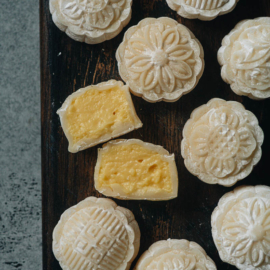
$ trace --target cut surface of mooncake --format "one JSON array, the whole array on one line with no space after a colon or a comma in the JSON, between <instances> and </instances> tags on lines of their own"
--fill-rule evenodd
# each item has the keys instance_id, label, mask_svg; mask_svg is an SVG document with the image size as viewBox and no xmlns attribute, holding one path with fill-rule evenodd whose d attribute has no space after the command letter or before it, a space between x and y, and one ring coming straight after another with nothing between
<instances>
[{"instance_id":1,"label":"cut surface of mooncake","mask_svg":"<svg viewBox=\"0 0 270 270\"><path fill-rule=\"evenodd\" d=\"M209 257L207 255L203 248L196 243L185 240L168 239L168 240L159 241L150 246L150 248L140 257L136 266L134 270L198 270L215 270L217 269L213 260Z\"/></svg>"},{"instance_id":2,"label":"cut surface of mooncake","mask_svg":"<svg viewBox=\"0 0 270 270\"><path fill-rule=\"evenodd\" d=\"M270 187L266 186L243 186L235 189L235 190L224 195L220 200L212 215L211 221L212 227L212 235L220 256L223 261L236 266L240 270L270 270Z\"/></svg>"},{"instance_id":3,"label":"cut surface of mooncake","mask_svg":"<svg viewBox=\"0 0 270 270\"><path fill-rule=\"evenodd\" d=\"M218 15L223 15L230 12L234 9L236 5L239 0L166 0L170 8L176 11L181 16L190 19L198 19L207 21L215 19Z\"/></svg>"},{"instance_id":4,"label":"cut surface of mooncake","mask_svg":"<svg viewBox=\"0 0 270 270\"><path fill-rule=\"evenodd\" d=\"M177 197L178 191L178 176L174 156L169 154L163 147L144 142L136 139L120 140L111 141L103 146L98 152L98 158L95 170L94 181L95 179L95 188L104 195L121 199L148 200L168 200Z\"/></svg>"},{"instance_id":5,"label":"cut surface of mooncake","mask_svg":"<svg viewBox=\"0 0 270 270\"><path fill-rule=\"evenodd\" d=\"M53 232L53 251L56 258L59 262L63 270L84 270L88 269L113 270L128 270L132 262L137 255L140 243L140 231L137 223L131 211L125 208L119 207L116 203L109 199L90 197L70 208L63 213Z\"/></svg>"},{"instance_id":6,"label":"cut surface of mooncake","mask_svg":"<svg viewBox=\"0 0 270 270\"><path fill-rule=\"evenodd\" d=\"M112 138L120 136L143 126L135 111L129 91L128 87L123 85L121 81L110 80L110 81L86 87L77 91L68 97L61 107L57 112L59 114L62 127L69 142L69 151L73 153L80 151L111 139Z\"/></svg>"},{"instance_id":7,"label":"cut surface of mooncake","mask_svg":"<svg viewBox=\"0 0 270 270\"><path fill-rule=\"evenodd\" d=\"M249 98L259 100L270 97L270 17L263 17L252 20L245 20L238 23L234 29L226 36L224 38L222 42L222 46L219 50L218 57L219 62L222 67L221 74L224 81L230 84L231 88L236 94L248 96Z\"/></svg>"},{"instance_id":8,"label":"cut surface of mooncake","mask_svg":"<svg viewBox=\"0 0 270 270\"><path fill-rule=\"evenodd\" d=\"M123 80L129 85L131 92L135 95L140 96L148 102L156 102L160 101L173 102L178 100L181 96L190 92L195 88L204 71L204 52L200 43L189 29L183 25L172 19L167 17L156 18L146 18L139 22L139 24L128 29L125 34L123 41L119 46L116 53L116 58L118 62L119 73Z\"/></svg>"},{"instance_id":9,"label":"cut surface of mooncake","mask_svg":"<svg viewBox=\"0 0 270 270\"><path fill-rule=\"evenodd\" d=\"M52 15L52 18L56 26L62 31L66 32L67 35L76 41L85 42L89 44L96 44L113 38L121 32L123 28L128 24L131 18L131 10L132 0L50 0L50 11Z\"/></svg>"},{"instance_id":10,"label":"cut surface of mooncake","mask_svg":"<svg viewBox=\"0 0 270 270\"><path fill-rule=\"evenodd\" d=\"M259 161L262 155L261 146L264 139L264 135L262 130L255 115L249 111L245 109L243 105L238 102L225 100L214 98L205 105L199 107L193 111L190 118L185 125L183 131L183 139L181 145L181 152L187 169L201 180L209 184L219 184L225 186L232 186L239 180L241 180L249 175L254 167Z\"/></svg>"}]
</instances>

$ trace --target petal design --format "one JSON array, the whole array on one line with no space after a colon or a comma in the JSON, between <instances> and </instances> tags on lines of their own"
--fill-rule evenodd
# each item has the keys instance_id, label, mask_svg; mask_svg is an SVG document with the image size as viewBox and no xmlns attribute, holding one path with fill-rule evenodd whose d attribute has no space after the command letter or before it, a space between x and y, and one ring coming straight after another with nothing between
<instances>
[{"instance_id":1,"label":"petal design","mask_svg":"<svg viewBox=\"0 0 270 270\"><path fill-rule=\"evenodd\" d=\"M84 13L82 9L81 10L75 0L73 1L66 1L66 0L62 2L62 4L61 8L63 13L71 19L75 21L76 19L76 24L78 24L77 20L81 18L83 21L83 15Z\"/></svg>"},{"instance_id":2,"label":"petal design","mask_svg":"<svg viewBox=\"0 0 270 270\"><path fill-rule=\"evenodd\" d=\"M249 216L251 217L252 221L253 224L260 219L261 215L263 217L266 210L266 206L263 200L255 198L257 199L253 199L255 200L250 201L249 206Z\"/></svg>"},{"instance_id":3,"label":"petal design","mask_svg":"<svg viewBox=\"0 0 270 270\"><path fill-rule=\"evenodd\" d=\"M152 46L153 49L154 47L154 50L161 50L162 48L162 33L161 35L160 31L153 31L155 29L151 29L153 30L151 31L148 31L147 36L145 36L145 37ZM150 30L150 28L151 27L147 26L149 29Z\"/></svg>"},{"instance_id":4,"label":"petal design","mask_svg":"<svg viewBox=\"0 0 270 270\"><path fill-rule=\"evenodd\" d=\"M161 68L161 73L159 77L159 82L161 87L163 91L169 93L173 92L173 91L175 87L175 77L173 73L169 67L167 66ZM159 68L158 69L159 71Z\"/></svg>"},{"instance_id":5,"label":"petal design","mask_svg":"<svg viewBox=\"0 0 270 270\"><path fill-rule=\"evenodd\" d=\"M191 67L189 65L182 61L181 62L173 63L171 60L169 63L169 66L173 73L175 77L181 80L186 80L191 78L193 74Z\"/></svg>"},{"instance_id":6,"label":"petal design","mask_svg":"<svg viewBox=\"0 0 270 270\"><path fill-rule=\"evenodd\" d=\"M201 157L205 156L208 154L207 139L209 132L209 127L206 125L200 125L194 129L190 137L190 145L194 154Z\"/></svg>"},{"instance_id":7,"label":"petal design","mask_svg":"<svg viewBox=\"0 0 270 270\"><path fill-rule=\"evenodd\" d=\"M262 263L265 259L265 255L264 252L261 247L260 243L254 243L251 247L248 253L249 260L251 261L252 265L256 267L262 264Z\"/></svg>"},{"instance_id":8,"label":"petal design","mask_svg":"<svg viewBox=\"0 0 270 270\"><path fill-rule=\"evenodd\" d=\"M270 49L269 45L270 39L270 26L264 26L260 25L255 28L251 28L246 30L242 32L235 44L236 52L235 50L231 57L231 61L236 69L244 69L246 70L255 68L267 62L270 56Z\"/></svg>"},{"instance_id":9,"label":"petal design","mask_svg":"<svg viewBox=\"0 0 270 270\"><path fill-rule=\"evenodd\" d=\"M205 167L206 171L219 178L223 178L232 173L234 170L236 166L235 162L233 158L225 159L225 160L214 158L216 157L208 156L205 161Z\"/></svg>"},{"instance_id":10,"label":"petal design","mask_svg":"<svg viewBox=\"0 0 270 270\"><path fill-rule=\"evenodd\" d=\"M139 56L143 54L144 55L150 58L149 51L153 50L151 43L149 43L149 41L145 39L140 37L135 37L137 38L132 38L129 42L129 48L131 52L135 55L139 55Z\"/></svg>"},{"instance_id":11,"label":"petal design","mask_svg":"<svg viewBox=\"0 0 270 270\"><path fill-rule=\"evenodd\" d=\"M143 90L148 91L152 90L156 87L158 83L158 79L160 76L160 70L152 68L148 68L150 69L146 70L141 74L140 79L140 84L142 85L143 89Z\"/></svg>"},{"instance_id":12,"label":"petal design","mask_svg":"<svg viewBox=\"0 0 270 270\"><path fill-rule=\"evenodd\" d=\"M236 129L238 126L240 121L238 115L230 108L226 106L223 106L215 110L214 109L209 118L210 123L214 125L214 126L221 125L226 125L230 127L231 128Z\"/></svg>"},{"instance_id":13,"label":"petal design","mask_svg":"<svg viewBox=\"0 0 270 270\"><path fill-rule=\"evenodd\" d=\"M104 29L108 27L111 23L114 18L115 15L114 10L110 5L107 5L105 8L98 12L89 14L90 15L86 16L86 23L85 27L86 29L90 27L87 26L89 25L96 28Z\"/></svg>"},{"instance_id":14,"label":"petal design","mask_svg":"<svg viewBox=\"0 0 270 270\"><path fill-rule=\"evenodd\" d=\"M128 67L130 71L134 72L138 72L140 73L150 69L153 65L148 57L149 56L141 55L140 56L136 56L130 59L127 63L127 67Z\"/></svg>"},{"instance_id":15,"label":"petal design","mask_svg":"<svg viewBox=\"0 0 270 270\"><path fill-rule=\"evenodd\" d=\"M180 35L176 27L172 28L170 28L166 29L162 34L163 48L166 52L167 51L169 47L170 48L179 44L180 39Z\"/></svg>"},{"instance_id":16,"label":"petal design","mask_svg":"<svg viewBox=\"0 0 270 270\"><path fill-rule=\"evenodd\" d=\"M250 130L246 127L240 127L242 128L238 129L238 135L240 143L239 148L237 154L237 158L242 159L246 159L250 157L256 148L257 146L256 141L253 135Z\"/></svg>"},{"instance_id":17,"label":"petal design","mask_svg":"<svg viewBox=\"0 0 270 270\"><path fill-rule=\"evenodd\" d=\"M180 62L186 60L191 57L191 56L193 53L193 51L189 45L174 45L170 47L166 50L166 52L169 56L169 60L176 62Z\"/></svg>"}]
</instances>

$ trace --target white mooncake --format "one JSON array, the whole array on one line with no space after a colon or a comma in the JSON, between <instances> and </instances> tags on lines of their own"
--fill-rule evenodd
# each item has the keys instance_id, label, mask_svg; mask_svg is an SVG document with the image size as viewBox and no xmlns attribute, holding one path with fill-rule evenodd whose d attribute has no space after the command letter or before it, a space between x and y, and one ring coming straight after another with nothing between
<instances>
[{"instance_id":1,"label":"white mooncake","mask_svg":"<svg viewBox=\"0 0 270 270\"><path fill-rule=\"evenodd\" d=\"M264 186L244 186L236 188L233 192L226 193L220 200L212 215L212 235L220 256L223 261L236 266L240 270L270 270L270 187Z\"/></svg>"},{"instance_id":2,"label":"white mooncake","mask_svg":"<svg viewBox=\"0 0 270 270\"><path fill-rule=\"evenodd\" d=\"M198 19L207 21L215 19L218 15L223 15L230 12L234 9L236 5L239 0L166 0L170 8L176 11L181 16L190 19Z\"/></svg>"},{"instance_id":3,"label":"white mooncake","mask_svg":"<svg viewBox=\"0 0 270 270\"><path fill-rule=\"evenodd\" d=\"M132 139L128 140L119 140L111 141L103 146L103 148L98 150L98 157L94 175L95 187L102 194L120 199L147 200L168 200L177 197L178 191L178 175L176 166L174 156L162 147L157 145L150 144L137 139Z\"/></svg>"},{"instance_id":4,"label":"white mooncake","mask_svg":"<svg viewBox=\"0 0 270 270\"><path fill-rule=\"evenodd\" d=\"M185 125L183 131L183 138L181 146L181 152L187 169L201 180L209 184L219 184L225 186L232 186L238 181L248 176L251 172L254 166L258 163L261 158L262 153L261 148L264 138L263 130L259 127L258 121L255 115L249 111L245 109L243 105L238 102L225 100L214 98L205 105L199 107L193 111L190 118Z\"/></svg>"},{"instance_id":5,"label":"white mooncake","mask_svg":"<svg viewBox=\"0 0 270 270\"><path fill-rule=\"evenodd\" d=\"M121 32L123 28L128 24L131 18L131 10L132 0L50 0L50 12L51 12L53 21L60 30L66 32L67 35L76 41L85 42L89 44L96 44L113 38Z\"/></svg>"},{"instance_id":6,"label":"white mooncake","mask_svg":"<svg viewBox=\"0 0 270 270\"><path fill-rule=\"evenodd\" d=\"M204 71L204 54L202 46L188 28L174 20L166 17L162 17L157 19L151 18L147 18L140 21L138 25L129 28L125 34L123 42L120 45L116 53L120 75L130 88L131 92L135 95L143 97L146 101L153 102L163 101L172 102L177 101L181 96L188 93L195 88Z\"/></svg>"},{"instance_id":7,"label":"white mooncake","mask_svg":"<svg viewBox=\"0 0 270 270\"><path fill-rule=\"evenodd\" d=\"M68 150L73 153L83 150L127 133L139 128L143 126L136 113L130 94L129 88L120 81L111 80L96 85L92 85L77 91L69 96L65 101L62 106L57 112L59 114L62 127L65 134L69 142L69 146Z\"/></svg>"},{"instance_id":8,"label":"white mooncake","mask_svg":"<svg viewBox=\"0 0 270 270\"><path fill-rule=\"evenodd\" d=\"M209 258L203 248L194 242L190 242L186 240L181 240L169 239L167 240L159 241L150 246L150 248L140 257L136 266L134 270L217 270L215 264L210 257Z\"/></svg>"},{"instance_id":9,"label":"white mooncake","mask_svg":"<svg viewBox=\"0 0 270 270\"><path fill-rule=\"evenodd\" d=\"M53 231L53 251L55 256L63 270L90 270L94 269L107 270L128 270L132 262L137 255L140 243L140 230L132 212L125 208L119 207L116 203L111 200L102 198L89 197L78 204L70 208L63 213L60 220Z\"/></svg>"},{"instance_id":10,"label":"white mooncake","mask_svg":"<svg viewBox=\"0 0 270 270\"><path fill-rule=\"evenodd\" d=\"M248 96L250 98L258 100L264 99L270 97L270 17L263 17L252 20L246 20L239 23L236 26L222 41L222 46L218 53L218 59L222 69L221 74L223 79L226 83L230 84L231 88L236 94Z\"/></svg>"}]
</instances>

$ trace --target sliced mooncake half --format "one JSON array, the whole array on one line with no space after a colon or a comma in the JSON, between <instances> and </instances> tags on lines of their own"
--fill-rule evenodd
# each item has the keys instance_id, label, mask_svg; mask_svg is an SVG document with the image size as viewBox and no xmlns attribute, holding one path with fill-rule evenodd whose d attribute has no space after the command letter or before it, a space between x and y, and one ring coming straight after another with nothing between
<instances>
[{"instance_id":1,"label":"sliced mooncake half","mask_svg":"<svg viewBox=\"0 0 270 270\"><path fill-rule=\"evenodd\" d=\"M137 255L140 244L140 231L137 223L131 211L125 208L117 206L117 204L109 199L89 197L78 204L66 210L61 217L53 232L53 251L55 256L63 270L88 270L93 269L128 270L132 262Z\"/></svg>"},{"instance_id":2,"label":"sliced mooncake half","mask_svg":"<svg viewBox=\"0 0 270 270\"><path fill-rule=\"evenodd\" d=\"M62 127L69 142L69 146L68 150L73 153L83 150L127 133L135 129L142 127L142 124L136 113L129 91L129 88L119 81L111 80L96 85L92 85L77 91L68 97L62 106L57 112L59 114Z\"/></svg>"},{"instance_id":3,"label":"sliced mooncake half","mask_svg":"<svg viewBox=\"0 0 270 270\"><path fill-rule=\"evenodd\" d=\"M102 149L99 148L97 164L95 168L95 173L94 177L95 183L95 188L104 195L121 199L148 200L168 200L177 197L178 191L178 175L174 155L170 155L163 147L144 142L137 139L132 139L128 140L118 140L112 141L104 145Z\"/></svg>"},{"instance_id":4,"label":"sliced mooncake half","mask_svg":"<svg viewBox=\"0 0 270 270\"><path fill-rule=\"evenodd\" d=\"M150 246L150 247L140 258L134 270L174 270L217 270L216 266L212 259L208 256L205 251L201 246L194 242L190 242L186 240L170 239L166 240L159 241Z\"/></svg>"}]
</instances>

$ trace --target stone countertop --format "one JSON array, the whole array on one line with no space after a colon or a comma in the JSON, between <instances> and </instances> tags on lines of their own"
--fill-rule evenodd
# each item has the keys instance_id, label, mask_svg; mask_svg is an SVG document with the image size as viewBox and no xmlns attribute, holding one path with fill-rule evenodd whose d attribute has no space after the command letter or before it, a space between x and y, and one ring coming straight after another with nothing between
<instances>
[{"instance_id":1,"label":"stone countertop","mask_svg":"<svg viewBox=\"0 0 270 270\"><path fill-rule=\"evenodd\" d=\"M42 269L41 209L41 166L40 147L41 143L40 134L40 111L39 46L39 0L1 0L0 19L0 96L1 103L0 108L0 270L37 270Z\"/></svg>"}]
</instances>

